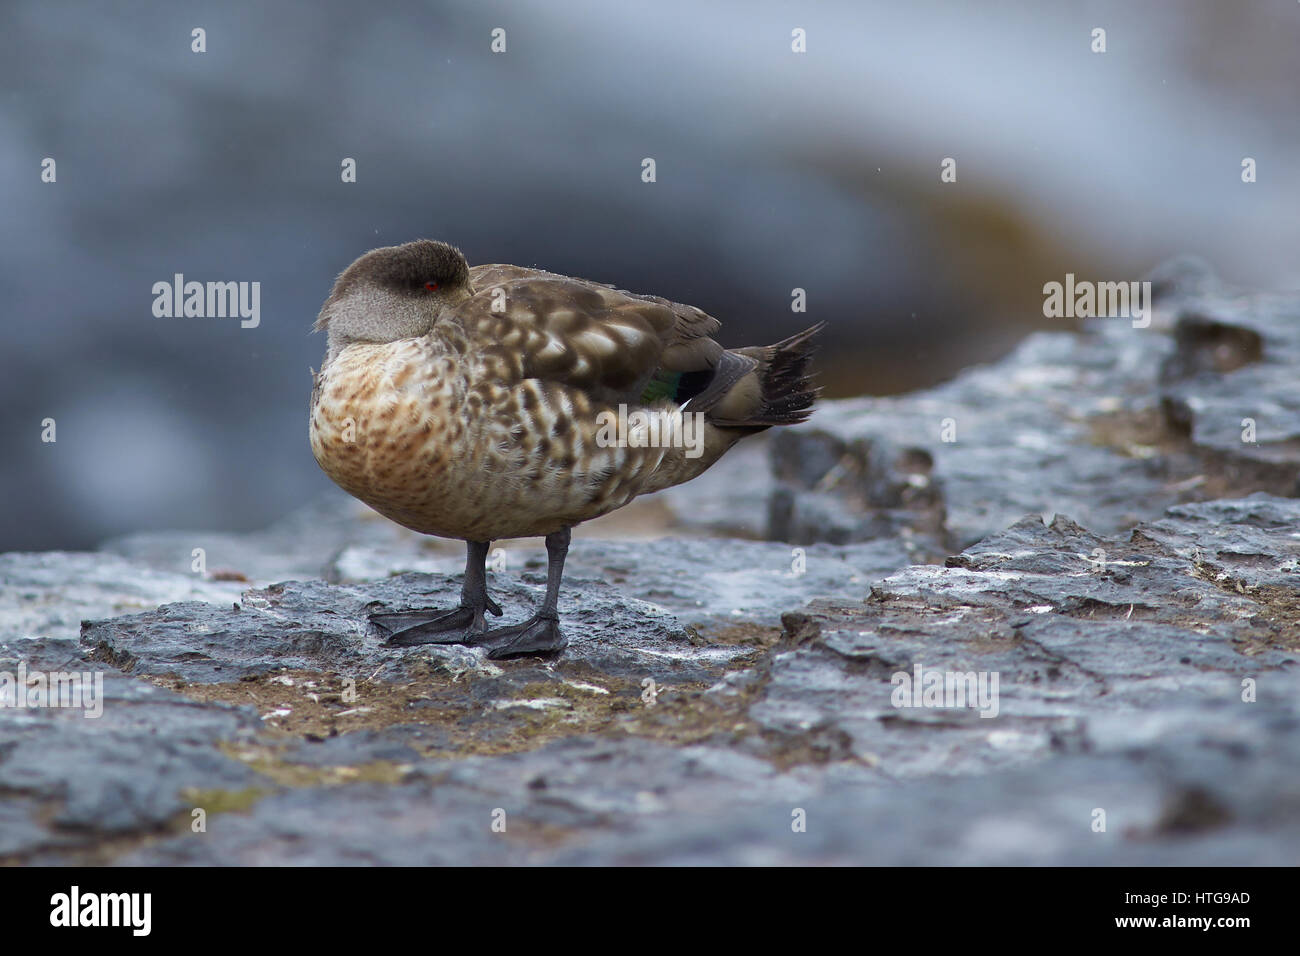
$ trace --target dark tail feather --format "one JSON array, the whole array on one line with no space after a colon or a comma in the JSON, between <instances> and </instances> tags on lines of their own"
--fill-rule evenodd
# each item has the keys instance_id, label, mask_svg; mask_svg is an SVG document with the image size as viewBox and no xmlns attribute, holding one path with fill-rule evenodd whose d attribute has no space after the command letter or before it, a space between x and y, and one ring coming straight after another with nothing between
<instances>
[{"instance_id":1,"label":"dark tail feather","mask_svg":"<svg viewBox=\"0 0 1300 956\"><path fill-rule=\"evenodd\" d=\"M814 350L813 338L826 326L823 322L768 347L737 350L742 354L757 360L758 400L752 410L731 421L717 421L715 424L738 427L764 427L799 423L808 419L820 390L813 383L808 372L808 364Z\"/></svg>"},{"instance_id":2,"label":"dark tail feather","mask_svg":"<svg viewBox=\"0 0 1300 956\"><path fill-rule=\"evenodd\" d=\"M762 406L755 418L756 423L775 425L792 424L808 420L819 391L813 384L808 373L808 365L815 348L813 339L826 325L822 322L769 347L773 355L766 368L760 372L762 388Z\"/></svg>"}]
</instances>

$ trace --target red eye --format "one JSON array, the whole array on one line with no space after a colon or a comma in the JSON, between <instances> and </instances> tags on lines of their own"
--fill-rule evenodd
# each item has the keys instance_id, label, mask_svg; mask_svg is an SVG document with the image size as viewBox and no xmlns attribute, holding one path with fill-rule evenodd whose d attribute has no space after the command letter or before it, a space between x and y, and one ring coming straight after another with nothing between
<instances>
[{"instance_id":1,"label":"red eye","mask_svg":"<svg viewBox=\"0 0 1300 956\"><path fill-rule=\"evenodd\" d=\"M431 291L435 291L439 288L439 284L436 282L426 282L425 285L426 290Z\"/></svg>"}]
</instances>

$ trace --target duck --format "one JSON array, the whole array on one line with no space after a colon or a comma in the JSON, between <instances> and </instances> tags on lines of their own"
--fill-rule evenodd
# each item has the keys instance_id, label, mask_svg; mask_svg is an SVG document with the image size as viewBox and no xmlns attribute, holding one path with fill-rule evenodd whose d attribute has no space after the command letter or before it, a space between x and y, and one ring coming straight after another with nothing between
<instances>
[{"instance_id":1,"label":"duck","mask_svg":"<svg viewBox=\"0 0 1300 956\"><path fill-rule=\"evenodd\" d=\"M819 395L808 366L822 322L773 345L725 350L715 338L722 323L695 307L585 279L510 264L469 265L461 250L445 242L421 239L367 251L339 274L312 328L327 335L324 362L313 375L309 435L314 458L331 481L378 513L415 532L466 542L466 564L458 606L373 613L368 619L388 647L454 643L485 648L490 659L557 656L567 647L557 607L573 527L623 507L638 497L695 479L747 435L807 420ZM489 628L484 614L503 615L487 590L486 563L492 541L543 536L548 558L546 593L534 615L518 625Z\"/></svg>"}]
</instances>

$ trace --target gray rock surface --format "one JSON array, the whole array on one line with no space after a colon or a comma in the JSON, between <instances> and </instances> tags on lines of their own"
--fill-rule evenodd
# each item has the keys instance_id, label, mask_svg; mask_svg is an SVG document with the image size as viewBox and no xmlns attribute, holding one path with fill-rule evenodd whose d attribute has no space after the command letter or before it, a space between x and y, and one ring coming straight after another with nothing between
<instances>
[{"instance_id":1,"label":"gray rock surface","mask_svg":"<svg viewBox=\"0 0 1300 956\"><path fill-rule=\"evenodd\" d=\"M157 569L107 553L44 552L0 554L0 642L23 636L76 637L82 619L141 611L176 601L236 601L243 586L233 582L214 580L204 576Z\"/></svg>"},{"instance_id":2,"label":"gray rock surface","mask_svg":"<svg viewBox=\"0 0 1300 956\"><path fill-rule=\"evenodd\" d=\"M260 776L244 763L226 756L221 747L252 737L261 730L255 713L246 708L211 708L155 685L91 663L73 638L10 641L0 646L0 671L17 675L20 663L30 672L99 671L102 675L102 715L88 718L72 708L14 707L12 692L0 710L0 858L13 860L107 862L124 846L133 846L149 834L170 832L186 822L200 791L233 791L255 787Z\"/></svg>"},{"instance_id":3,"label":"gray rock surface","mask_svg":"<svg viewBox=\"0 0 1300 956\"><path fill-rule=\"evenodd\" d=\"M1089 334L1036 336L1004 362L922 395L827 404L809 426L740 457L669 500L671 537L606 540L583 528L575 538L560 607L570 646L559 660L494 662L463 646L386 649L366 625L367 612L454 604L463 560L461 547L413 536L338 498L321 499L259 534L149 533L112 541L98 554L0 554L0 862L162 865L333 864L1295 864L1300 850L1300 500L1264 492L1294 489L1296 435L1294 302L1236 299L1186 263L1152 277L1165 304L1146 331L1103 324ZM488 581L509 622L526 618L544 590L544 555L538 542L504 542ZM17 704L15 680L59 672L102 674L102 715ZM1259 443L1245 443L1222 423L1255 410ZM956 419L957 443L927 439L943 416ZM767 521L788 543L752 539ZM204 550L207 573L192 572L193 548Z\"/></svg>"},{"instance_id":4,"label":"gray rock surface","mask_svg":"<svg viewBox=\"0 0 1300 956\"><path fill-rule=\"evenodd\" d=\"M1064 513L1097 532L1123 531L1175 504L1264 491L1285 496L1300 495L1300 300L1295 296L1229 294L1191 262L1152 275L1157 304L1150 327L1136 329L1128 318L1093 319L1084 334L1040 333L1029 337L1008 357L992 366L973 368L935 389L899 397L858 399L829 404L806 425L773 434L770 445L780 488L772 498L768 536L793 542L870 540L911 528L956 550L999 531L1027 512Z\"/></svg>"},{"instance_id":5,"label":"gray rock surface","mask_svg":"<svg viewBox=\"0 0 1300 956\"><path fill-rule=\"evenodd\" d=\"M60 639L11 640L30 668L105 670L105 715L96 721L57 711L0 711L11 743L1 752L8 790L1 830L8 859L42 862L83 859L139 864L364 863L1096 863L1288 863L1300 849L1299 671L1296 667L1300 501L1262 496L1178 507L1127 535L1096 535L1065 518L1029 517L940 564L872 574L827 545L807 551L808 603L771 628L760 610L737 622L726 600L704 613L688 586L674 598L693 624L608 582L578 575L562 608L572 645L559 661L493 663L459 646L385 650L363 624L366 610L454 601L457 578L414 571L341 586L311 580L251 589L235 604L187 602L85 624L79 646ZM895 707L893 676L927 671L999 675L995 717L971 707ZM714 549L712 575L767 575L753 564L787 557L785 545L733 541ZM508 619L526 614L541 588L537 573L492 578ZM627 577L628 543L587 542L588 562ZM704 560L694 542L665 541L644 549L642 561ZM194 808L211 809L205 833L190 829ZM773 589L770 606L799 605L790 592ZM1256 702L1243 702L1243 680L1254 681ZM1092 831L1095 810L1106 812L1106 831ZM790 829L801 810L808 832Z\"/></svg>"}]
</instances>

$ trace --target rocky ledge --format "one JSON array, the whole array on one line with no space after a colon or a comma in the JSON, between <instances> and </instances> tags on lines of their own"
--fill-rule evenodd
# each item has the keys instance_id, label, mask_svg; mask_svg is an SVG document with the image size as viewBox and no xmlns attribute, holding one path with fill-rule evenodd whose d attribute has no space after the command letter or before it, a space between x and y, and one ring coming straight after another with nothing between
<instances>
[{"instance_id":1,"label":"rocky ledge","mask_svg":"<svg viewBox=\"0 0 1300 956\"><path fill-rule=\"evenodd\" d=\"M555 661L488 662L480 651L458 647L384 648L364 623L369 610L453 604L459 589L459 551L404 533L340 498L323 499L261 534L166 533L131 536L94 553L0 555L0 861L137 864L718 863L1286 864L1300 857L1300 405L1300 301L1234 296L1183 264L1155 276L1161 304L1149 329L1109 319L1079 334L1034 335L1004 361L917 396L827 403L811 422L725 460L704 480L672 492L653 514L669 537L605 540L598 529L576 536L560 612L571 646ZM537 542L510 542L496 557L488 584L510 620L523 619L543 590L544 562ZM51 672L101 674L96 710L26 706Z\"/></svg>"}]
</instances>

